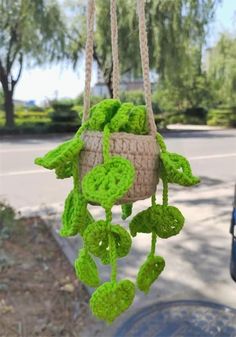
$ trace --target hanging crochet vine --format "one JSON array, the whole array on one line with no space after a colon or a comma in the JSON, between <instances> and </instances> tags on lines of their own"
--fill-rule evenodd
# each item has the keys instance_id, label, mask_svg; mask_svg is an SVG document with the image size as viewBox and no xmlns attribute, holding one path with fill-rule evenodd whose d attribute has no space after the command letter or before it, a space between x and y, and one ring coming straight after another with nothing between
<instances>
[{"instance_id":1,"label":"hanging crochet vine","mask_svg":"<svg viewBox=\"0 0 236 337\"><path fill-rule=\"evenodd\" d=\"M151 104L151 88L149 78L148 53L144 14L144 0L138 0L140 44L146 106L135 105L131 102L122 103L118 98L118 66L117 31L115 9L115 0L111 0L112 49L113 61L113 80L114 98L104 100L89 109L89 102L93 44L94 0L88 0L88 34L86 48L86 83L85 87L83 123L73 138L55 148L42 157L36 158L35 163L51 170L55 170L56 177L60 179L73 178L73 188L68 195L65 201L60 235L64 237L80 235L84 241L74 265L76 274L79 280L91 287L96 288L90 299L90 307L95 316L110 323L130 307L135 297L136 287L141 291L148 293L152 285L158 278L165 267L165 261L163 257L156 254L156 244L158 239L166 239L179 233L184 226L184 217L178 208L168 204L168 187L170 183L178 184L184 186L191 186L199 183L199 178L193 176L190 165L186 158L178 154L168 152L162 136L156 131ZM150 251L137 274L136 285L128 279L118 279L118 273L117 260L126 257L130 251L133 237L141 233L150 234ZM121 204L122 220L126 219L132 215L133 202L151 197L150 207L135 215L129 223L129 232L120 224L114 224L112 217L112 207L116 204ZM100 260L102 264L110 265L110 282L103 282L99 274L96 258ZM105 209L105 219L94 219L88 209L88 204L94 204ZM160 177L163 185L162 204L156 202L156 186Z\"/></svg>"},{"instance_id":2,"label":"hanging crochet vine","mask_svg":"<svg viewBox=\"0 0 236 337\"><path fill-rule=\"evenodd\" d=\"M95 316L106 321L111 322L132 304L135 294L135 285L129 280L117 281L117 259L127 256L131 247L131 236L121 225L112 223L112 206L129 191L135 179L135 171L133 163L121 156L110 156L109 143L111 133L115 124L120 125L116 131L120 131L129 122L131 130L135 129L134 113L141 111L139 119L144 128L139 132L145 134L146 109L142 107L135 107L130 103L122 103L112 99L107 99L92 107L90 111L90 117L82 133L80 131L70 140L60 145L55 149L49 152L44 157L35 159L36 164L55 170L58 178L62 179L73 176L74 187L66 199L62 220L62 227L59 233L63 236L73 236L79 234L83 237L84 244L75 263L76 274L79 279L90 287L98 287L92 296L90 303L91 309ZM161 150L160 157L160 175L163 185L163 193L162 204L157 204L154 194L151 199L151 206L135 215L129 224L130 232L133 237L140 233L147 233L151 234L150 244L151 248L146 260L140 267L137 277L137 287L146 294L155 280L159 277L165 266L164 257L155 255L156 238L166 239L180 232L184 224L184 218L178 208L168 205L168 183L174 183L186 186L190 186L198 183L200 179L192 175L190 164L184 157L177 154L168 152L162 136L157 132L156 138ZM103 163L96 166L83 177L81 182L79 178L78 157L84 146L82 136L85 130L101 131L101 126L103 133ZM111 281L101 285L98 269L92 256L100 259L102 263L111 265ZM95 221L86 206L89 202L99 205L105 209L106 219ZM132 214L132 203L122 204L122 216L124 220ZM118 124L118 116L122 116ZM60 168L60 177L57 173ZM130 115L134 123L130 121Z\"/></svg>"}]
</instances>

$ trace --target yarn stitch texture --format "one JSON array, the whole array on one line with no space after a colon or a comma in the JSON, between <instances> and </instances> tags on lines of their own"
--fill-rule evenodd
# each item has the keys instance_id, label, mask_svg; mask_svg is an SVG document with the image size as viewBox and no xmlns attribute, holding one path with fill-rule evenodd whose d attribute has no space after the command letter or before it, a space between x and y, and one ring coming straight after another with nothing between
<instances>
[{"instance_id":1,"label":"yarn stitch texture","mask_svg":"<svg viewBox=\"0 0 236 337\"><path fill-rule=\"evenodd\" d=\"M127 203L129 204L125 204L121 205L122 213L122 220L126 220L128 217L132 215L132 213L133 203Z\"/></svg>"},{"instance_id":2,"label":"yarn stitch texture","mask_svg":"<svg viewBox=\"0 0 236 337\"><path fill-rule=\"evenodd\" d=\"M75 271L78 279L91 287L97 288L90 299L90 307L95 316L110 323L130 307L134 299L135 293L135 284L129 280L118 280L117 259L127 256L131 248L132 240L128 231L119 224L112 224L112 207L127 193L134 183L136 174L133 162L122 156L111 154L110 147L110 136L116 132L123 132L140 135L144 135L149 133L146 108L142 106L136 106L132 103L122 103L117 99L106 99L92 107L89 112L89 119L85 121L72 139L58 146L40 158L36 158L35 163L49 169L55 169L56 176L61 179L72 177L73 181L73 188L66 199L62 216L62 227L59 235L66 237L80 234L84 242L84 245L75 261ZM181 155L168 152L163 137L157 132L156 137L156 146L161 148L160 159L160 169L155 173L160 176L163 185L162 202L157 203L155 193L151 199L151 205L134 216L129 223L129 228L132 238L140 233L150 234L150 251L145 260L141 265L137 275L136 286L145 293L149 292L153 283L158 279L165 266L164 258L156 254L157 240L166 239L180 232L184 224L184 217L178 208L168 205L168 183L173 183L185 186L191 186L196 184L200 181L198 177L193 176L189 162ZM102 150L103 162L95 166L81 179L79 162L82 151L86 151L83 137L84 131L102 132ZM103 283L99 276L99 270L93 257L99 258L103 264L109 264L111 270L109 282ZM99 205L105 210L105 219L95 220L87 208L89 203ZM131 216L133 203L121 204L123 220Z\"/></svg>"},{"instance_id":3,"label":"yarn stitch texture","mask_svg":"<svg viewBox=\"0 0 236 337\"><path fill-rule=\"evenodd\" d=\"M88 200L99 204L106 209L107 208L111 208L115 202L125 194L129 189L134 181L135 173L133 166L127 159L118 156L114 156L108 161L104 164L98 165L87 174L84 178L82 182L82 188L84 196Z\"/></svg>"},{"instance_id":4,"label":"yarn stitch texture","mask_svg":"<svg viewBox=\"0 0 236 337\"><path fill-rule=\"evenodd\" d=\"M149 291L151 286L157 279L163 270L165 266L165 261L162 256L157 256L149 255L146 260L140 268L137 277L137 285L139 289L140 290L147 294Z\"/></svg>"},{"instance_id":5,"label":"yarn stitch texture","mask_svg":"<svg viewBox=\"0 0 236 337\"><path fill-rule=\"evenodd\" d=\"M98 287L100 283L100 281L97 266L96 264L88 252L87 249L84 248L80 250L79 255L75 261L75 263L74 263L76 275L82 282L91 287Z\"/></svg>"},{"instance_id":6,"label":"yarn stitch texture","mask_svg":"<svg viewBox=\"0 0 236 337\"><path fill-rule=\"evenodd\" d=\"M90 306L92 311L95 316L101 319L106 321L108 323L112 322L125 311L129 308L133 301L135 296L135 285L129 280L123 280L117 283L111 282L106 282L95 291L92 296L90 300Z\"/></svg>"},{"instance_id":7,"label":"yarn stitch texture","mask_svg":"<svg viewBox=\"0 0 236 337\"><path fill-rule=\"evenodd\" d=\"M122 226L118 225L113 225L107 226L106 221L100 220L89 225L84 233L84 238L85 244L87 248L94 256L99 257L104 264L110 263L109 240L109 233L113 238L115 243L116 249L116 256L120 258L126 256L129 252L132 243L130 235Z\"/></svg>"}]
</instances>

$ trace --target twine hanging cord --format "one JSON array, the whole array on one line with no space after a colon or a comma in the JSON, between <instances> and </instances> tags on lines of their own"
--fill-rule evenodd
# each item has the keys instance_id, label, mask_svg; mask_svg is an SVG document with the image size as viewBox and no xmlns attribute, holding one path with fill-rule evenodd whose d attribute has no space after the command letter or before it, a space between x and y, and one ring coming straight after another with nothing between
<instances>
[{"instance_id":1,"label":"twine hanging cord","mask_svg":"<svg viewBox=\"0 0 236 337\"><path fill-rule=\"evenodd\" d=\"M145 101L146 103L148 114L148 121L149 125L150 133L154 135L156 134L156 128L153 111L152 108L152 98L151 85L149 75L150 70L149 69L149 57L147 37L146 27L145 12L145 0L137 0L137 8L139 23L139 39L141 59L143 76L144 88Z\"/></svg>"},{"instance_id":2,"label":"twine hanging cord","mask_svg":"<svg viewBox=\"0 0 236 337\"><path fill-rule=\"evenodd\" d=\"M152 102L151 85L149 75L149 58L146 27L145 16L145 0L137 0L137 7L139 22L139 39L142 67L144 86L144 92L148 115L148 122L151 135L152 134L156 134L156 127L152 107ZM95 10L95 0L88 0L87 15L87 35L85 57L85 78L84 101L84 105L83 122L88 119L90 104L90 98L91 78L93 59L94 22ZM113 97L118 99L119 91L119 68L118 45L118 34L116 10L116 0L110 0L111 32L112 53L113 69Z\"/></svg>"},{"instance_id":3,"label":"twine hanging cord","mask_svg":"<svg viewBox=\"0 0 236 337\"><path fill-rule=\"evenodd\" d=\"M83 121L81 122L85 122L88 118L89 114L90 102L90 97L91 79L93 60L93 50L94 32L94 28L95 6L95 0L88 0L87 13L87 37L86 41L85 58L85 79L84 98Z\"/></svg>"},{"instance_id":4,"label":"twine hanging cord","mask_svg":"<svg viewBox=\"0 0 236 337\"><path fill-rule=\"evenodd\" d=\"M116 4L116 0L110 0L110 8L111 28L111 37L112 57L113 72L112 75L113 95L113 98L118 98L119 96L119 86L120 80L119 65L118 44L118 30L117 23Z\"/></svg>"}]
</instances>

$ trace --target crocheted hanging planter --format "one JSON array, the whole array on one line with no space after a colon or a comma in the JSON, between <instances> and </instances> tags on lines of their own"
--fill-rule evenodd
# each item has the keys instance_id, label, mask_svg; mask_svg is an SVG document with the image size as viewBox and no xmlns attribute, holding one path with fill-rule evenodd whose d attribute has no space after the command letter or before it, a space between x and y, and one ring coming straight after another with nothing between
<instances>
[{"instance_id":1,"label":"crocheted hanging planter","mask_svg":"<svg viewBox=\"0 0 236 337\"><path fill-rule=\"evenodd\" d=\"M109 141L110 153L111 156L121 156L127 159L133 164L135 171L135 178L133 184L122 198L116 201L116 204L120 204L129 203L148 198L155 193L158 181L159 157L159 147L155 139L152 135L138 135L122 132L118 133L116 132L111 134ZM80 154L79 162L80 170L80 176L81 180L96 165L103 163L103 132L86 131L81 137L84 142L84 147Z\"/></svg>"},{"instance_id":2,"label":"crocheted hanging planter","mask_svg":"<svg viewBox=\"0 0 236 337\"><path fill-rule=\"evenodd\" d=\"M43 157L35 159L35 163L51 170L55 170L58 179L73 178L73 188L66 199L62 219L61 236L66 237L81 235L84 243L75 262L75 271L78 279L90 287L96 288L90 300L90 306L93 313L96 317L110 323L130 307L134 299L136 288L147 294L165 267L165 261L163 257L155 254L157 239L166 239L179 233L184 225L184 217L178 208L168 205L168 184L172 183L184 186L191 186L199 183L199 178L193 176L190 165L186 158L178 154L168 152L163 138L156 130L151 105L151 89L148 71L148 61L147 38L145 29L144 8L144 0L138 0L140 44L146 106L136 106L132 103L121 103L119 99L105 99L89 109L89 92L91 75L94 9L94 0L88 0L88 36L86 48L86 85L83 124L73 138L50 151ZM130 280L117 280L117 260L127 256L132 246L132 238L141 233L145 233L150 236L150 251L147 255L146 259L141 265L137 274L136 284ZM151 197L150 206L134 216L129 222L129 231L120 224L113 224L112 219L112 207L116 204L121 204L121 218L124 220L132 215L132 206L135 201L145 199ZM115 14L115 0L111 0L111 13L113 64L114 72L118 63L117 49L114 53L115 40L117 36ZM109 282L104 282L101 278L97 264L97 258L102 264L111 265L111 276ZM105 210L105 219L94 219L88 208L88 203L97 205ZM158 204L155 197L157 184L160 177L163 187L162 199ZM113 77L114 92L118 92L115 73Z\"/></svg>"}]
</instances>

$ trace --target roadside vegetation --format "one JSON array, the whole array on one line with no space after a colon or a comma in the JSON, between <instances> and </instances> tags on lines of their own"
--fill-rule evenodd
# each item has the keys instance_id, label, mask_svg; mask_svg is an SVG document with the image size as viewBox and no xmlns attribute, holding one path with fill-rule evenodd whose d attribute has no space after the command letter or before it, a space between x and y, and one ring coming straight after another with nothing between
<instances>
[{"instance_id":1,"label":"roadside vegetation","mask_svg":"<svg viewBox=\"0 0 236 337\"><path fill-rule=\"evenodd\" d=\"M153 91L153 106L159 128L171 123L204 124L231 127L236 127L236 33L222 32L213 48L206 48L207 36L215 17L216 8L222 0L205 0L201 1L183 0L174 1L150 1L146 3L146 13L151 73L155 75ZM82 96L72 100L55 100L43 107L27 107L14 105L14 97L15 87L21 79L22 69L39 65L58 63L70 65L75 68L80 65L81 56L84 51L86 35L86 23L85 8L82 4L78 6L71 1L37 0L31 3L27 0L8 0L1 3L0 33L0 133L23 133L70 132L76 130L81 122L79 115L82 111ZM119 51L121 77L141 79L141 67L138 42L138 23L134 0L118 1ZM110 96L112 96L112 62L110 42L110 22L103 17L109 17L109 8L106 1L96 0L96 29L93 50L94 61L99 68ZM121 93L121 100L144 104L142 91ZM92 105L105 97L91 97Z\"/></svg>"},{"instance_id":2,"label":"roadside vegetation","mask_svg":"<svg viewBox=\"0 0 236 337\"><path fill-rule=\"evenodd\" d=\"M0 109L0 134L33 134L54 133L75 132L81 124L81 119L83 108L82 102L83 100L82 95L73 100L64 99L52 101L48 106L44 108L36 106L29 108L22 106L15 106L15 127L6 127L4 111ZM192 107L186 103L185 109L174 105L168 91L164 89L153 95L153 108L155 116L155 121L159 128L165 128L169 124L190 124L229 127L236 127L236 106L219 104L212 105L203 105ZM142 91L132 91L121 94L121 101L131 101L135 104L145 104ZM92 106L104 98L96 96L91 96L91 102Z\"/></svg>"}]
</instances>

